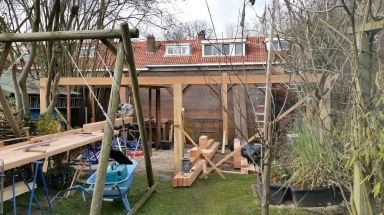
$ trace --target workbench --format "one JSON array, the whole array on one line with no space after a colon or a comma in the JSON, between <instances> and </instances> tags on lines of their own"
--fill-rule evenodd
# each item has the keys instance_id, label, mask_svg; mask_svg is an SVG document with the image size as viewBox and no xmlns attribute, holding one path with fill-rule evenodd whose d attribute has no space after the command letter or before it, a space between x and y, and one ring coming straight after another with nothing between
<instances>
[{"instance_id":1,"label":"workbench","mask_svg":"<svg viewBox=\"0 0 384 215\"><path fill-rule=\"evenodd\" d=\"M55 134L38 137L35 137L41 140L51 140L48 146L39 146L42 152L29 151L25 151L25 148L31 145L29 141L7 146L0 148L0 157L5 163L4 169L7 170L22 166L39 160L77 148L81 147L94 142L102 140L104 134L100 128L104 126L104 122L95 122L97 123L87 124L83 126L84 128L72 130ZM124 120L124 123L132 123L132 118L127 116ZM115 126L120 126L122 122L121 118L115 120ZM88 132L91 134L82 134L83 130L87 130L83 132ZM119 133L115 130L115 134Z\"/></svg>"}]
</instances>

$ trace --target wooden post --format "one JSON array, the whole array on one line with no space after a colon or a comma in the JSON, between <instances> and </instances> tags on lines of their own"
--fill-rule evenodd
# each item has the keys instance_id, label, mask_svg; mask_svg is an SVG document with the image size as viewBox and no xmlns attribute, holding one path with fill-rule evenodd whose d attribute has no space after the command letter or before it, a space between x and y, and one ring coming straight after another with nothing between
<instances>
[{"instance_id":1,"label":"wooden post","mask_svg":"<svg viewBox=\"0 0 384 215\"><path fill-rule=\"evenodd\" d=\"M149 125L148 123L148 140L150 145L151 147L153 137L152 119L152 90L151 86L148 90L149 96L148 94L149 104L148 102L149 107L147 108L149 108L148 115L149 120L148 121ZM149 150L152 157L152 147L149 148L151 149Z\"/></svg>"},{"instance_id":2,"label":"wooden post","mask_svg":"<svg viewBox=\"0 0 384 215\"><path fill-rule=\"evenodd\" d=\"M127 103L128 101L127 94L128 96L127 91L127 87L121 87L120 90L120 103Z\"/></svg>"},{"instance_id":3,"label":"wooden post","mask_svg":"<svg viewBox=\"0 0 384 215\"><path fill-rule=\"evenodd\" d=\"M161 148L160 147L161 137L161 118L160 101L160 88L157 88L156 91L156 137L157 149ZM165 128L164 129L165 131Z\"/></svg>"},{"instance_id":4,"label":"wooden post","mask_svg":"<svg viewBox=\"0 0 384 215\"><path fill-rule=\"evenodd\" d=\"M40 113L42 113L46 112L47 108L47 102L45 94L46 93L47 79L42 80L40 79L39 91L40 105Z\"/></svg>"},{"instance_id":5,"label":"wooden post","mask_svg":"<svg viewBox=\"0 0 384 215\"><path fill-rule=\"evenodd\" d=\"M228 89L228 85L226 84L222 84L222 104L223 112L222 110L223 126L223 142L224 140L224 134L227 134L228 134L228 94L227 96ZM225 137L225 146L228 142L228 140L227 135ZM225 75L226 77L226 74Z\"/></svg>"},{"instance_id":6,"label":"wooden post","mask_svg":"<svg viewBox=\"0 0 384 215\"><path fill-rule=\"evenodd\" d=\"M0 103L2 107L4 114L10 125L16 137L20 137L23 135L22 134L16 120L13 115L8 103L8 101L1 87L0 88ZM1 75L6 63L8 55L11 50L12 46L12 43L6 43L2 54L0 58L0 75Z\"/></svg>"},{"instance_id":7,"label":"wooden post","mask_svg":"<svg viewBox=\"0 0 384 215\"><path fill-rule=\"evenodd\" d=\"M66 104L67 118L67 130L70 130L71 128L71 122L72 124L71 117L71 87L69 86L67 86L67 95L66 100L67 106Z\"/></svg>"},{"instance_id":8,"label":"wooden post","mask_svg":"<svg viewBox=\"0 0 384 215\"><path fill-rule=\"evenodd\" d=\"M91 123L97 122L96 121L96 106L94 97L91 95L90 95L91 111ZM96 87L92 86L91 85L91 89L94 93L95 91L95 95L96 95L95 89L96 91Z\"/></svg>"},{"instance_id":9,"label":"wooden post","mask_svg":"<svg viewBox=\"0 0 384 215\"><path fill-rule=\"evenodd\" d=\"M147 135L145 125L143 112L141 104L140 92L139 91L139 86L135 64L134 58L133 49L129 32L128 24L124 21L121 25L121 30L124 46L125 55L128 62L129 68L129 73L132 84L132 89L134 100L136 114L139 126L140 136L141 136L142 144L144 155L145 163L148 185L151 188L154 183L154 179L152 170L152 166L149 152L148 145Z\"/></svg>"},{"instance_id":10,"label":"wooden post","mask_svg":"<svg viewBox=\"0 0 384 215\"><path fill-rule=\"evenodd\" d=\"M101 155L99 159L99 163L97 169L96 183L94 188L91 206L90 213L92 215L97 215L101 214L101 209L102 203L105 184L106 174L110 152L111 145L114 129L115 116L119 105L119 90L123 73L124 57L123 47L120 41L119 49L117 56L115 69L113 78L115 79L116 84L112 84L112 88L111 93L108 110L108 116L110 120L109 122L107 118L104 128L104 135L102 143ZM109 124L112 123L112 125Z\"/></svg>"},{"instance_id":11,"label":"wooden post","mask_svg":"<svg viewBox=\"0 0 384 215\"><path fill-rule=\"evenodd\" d=\"M246 101L245 88L240 85L235 85L233 88L234 97L233 101L234 109L234 120L236 137L242 139L248 139L248 135L247 116L246 105Z\"/></svg>"},{"instance_id":12,"label":"wooden post","mask_svg":"<svg viewBox=\"0 0 384 215\"><path fill-rule=\"evenodd\" d=\"M173 130L174 134L174 171L175 175L179 173L181 170L181 159L183 158L184 142L184 136L182 131L184 130L182 120L182 89L181 84L174 84L173 86L173 90L174 120L174 126L179 128L181 129L175 129Z\"/></svg>"}]
</instances>

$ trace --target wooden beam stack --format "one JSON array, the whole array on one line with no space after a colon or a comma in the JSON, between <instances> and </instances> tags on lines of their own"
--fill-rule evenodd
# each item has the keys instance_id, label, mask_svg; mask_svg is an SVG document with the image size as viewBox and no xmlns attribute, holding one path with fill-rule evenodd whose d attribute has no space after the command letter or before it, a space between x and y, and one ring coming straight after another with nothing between
<instances>
[{"instance_id":1,"label":"wooden beam stack","mask_svg":"<svg viewBox=\"0 0 384 215\"><path fill-rule=\"evenodd\" d=\"M239 151L234 154L234 168L236 169L240 169L240 173L243 174L245 174L254 173L255 171L254 165L252 163L248 163L248 161L245 157L241 156L241 151ZM236 138L234 140L234 149L236 149L240 147L241 145L240 140Z\"/></svg>"},{"instance_id":2,"label":"wooden beam stack","mask_svg":"<svg viewBox=\"0 0 384 215\"><path fill-rule=\"evenodd\" d=\"M191 173L183 174L180 170L172 180L173 187L190 187L197 177L203 170L206 166L208 162L199 151L197 147L192 147L188 152L190 160L192 166L190 172ZM201 136L199 139L199 147L202 151L210 160L218 150L220 146L220 142L214 142L214 139L210 139L206 136Z\"/></svg>"}]
</instances>

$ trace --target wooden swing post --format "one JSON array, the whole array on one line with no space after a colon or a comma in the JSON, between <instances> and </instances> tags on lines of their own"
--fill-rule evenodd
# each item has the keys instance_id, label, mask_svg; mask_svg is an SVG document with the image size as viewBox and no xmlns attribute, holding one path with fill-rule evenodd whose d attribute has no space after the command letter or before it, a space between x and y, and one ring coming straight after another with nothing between
<instances>
[{"instance_id":1,"label":"wooden swing post","mask_svg":"<svg viewBox=\"0 0 384 215\"><path fill-rule=\"evenodd\" d=\"M103 137L101 153L97 170L96 181L93 193L90 214L95 215L101 214L101 210L105 185L106 173L107 173L108 161L110 157L110 152L112 140L114 129L114 125L115 117L119 104L119 91L123 72L124 58L123 47L120 41L117 57L115 69L113 78L114 78L116 84L112 84L111 94L108 109L108 116L110 121L107 120L104 127L104 137Z\"/></svg>"}]
</instances>

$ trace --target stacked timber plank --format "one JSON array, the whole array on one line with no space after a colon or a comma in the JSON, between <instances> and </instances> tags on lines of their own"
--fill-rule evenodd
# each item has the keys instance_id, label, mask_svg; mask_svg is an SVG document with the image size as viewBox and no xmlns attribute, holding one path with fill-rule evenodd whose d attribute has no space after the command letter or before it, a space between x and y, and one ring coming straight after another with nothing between
<instances>
[{"instance_id":1,"label":"stacked timber plank","mask_svg":"<svg viewBox=\"0 0 384 215\"><path fill-rule=\"evenodd\" d=\"M172 179L172 183L173 187L190 187L200 173L206 169L208 162L199 151L197 147L193 147L192 149L188 150L191 166L192 166L189 173L184 173L180 172ZM218 150L220 146L220 142L214 142L214 139L210 139L206 136L201 136L199 139L199 147L204 155L211 159Z\"/></svg>"},{"instance_id":2,"label":"stacked timber plank","mask_svg":"<svg viewBox=\"0 0 384 215\"><path fill-rule=\"evenodd\" d=\"M241 156L241 151L238 151L238 152L234 154L234 168L236 169L240 169L240 173L243 174L255 173L255 168L253 164L252 163L248 163L248 161L245 157ZM234 141L234 149L239 148L241 145L240 140L237 138L235 138Z\"/></svg>"}]
</instances>

